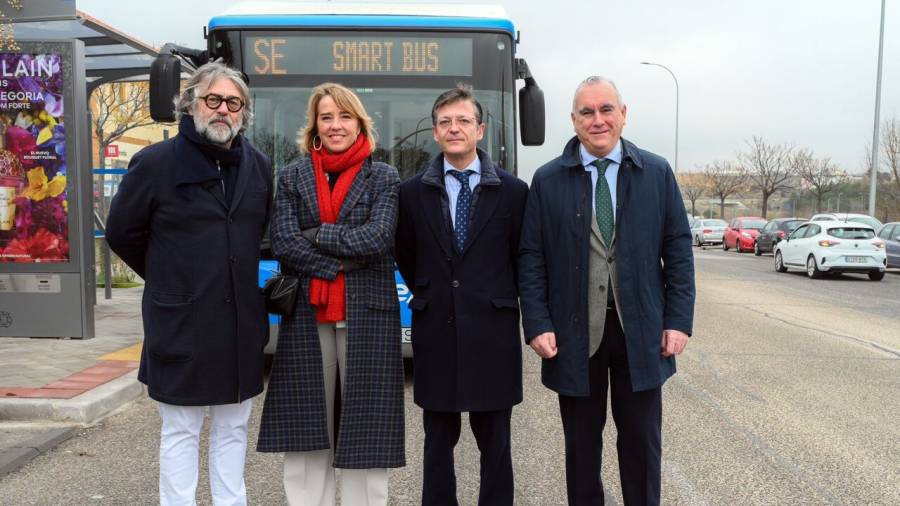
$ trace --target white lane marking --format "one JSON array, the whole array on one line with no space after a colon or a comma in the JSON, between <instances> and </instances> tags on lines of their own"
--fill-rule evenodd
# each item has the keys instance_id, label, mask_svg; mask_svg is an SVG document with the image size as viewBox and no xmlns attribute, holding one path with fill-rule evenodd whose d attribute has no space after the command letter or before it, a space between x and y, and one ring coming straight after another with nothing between
<instances>
[{"instance_id":1,"label":"white lane marking","mask_svg":"<svg viewBox=\"0 0 900 506\"><path fill-rule=\"evenodd\" d=\"M862 345L870 351L874 348L874 351L889 358L896 359L900 358L900 350L866 339L834 331L829 330L816 323L810 322L793 315L797 321L790 321L782 317L774 315L756 308L751 305L745 305L744 309L754 312L768 318L790 326L823 334L832 337L849 341L854 344Z\"/></svg>"}]
</instances>

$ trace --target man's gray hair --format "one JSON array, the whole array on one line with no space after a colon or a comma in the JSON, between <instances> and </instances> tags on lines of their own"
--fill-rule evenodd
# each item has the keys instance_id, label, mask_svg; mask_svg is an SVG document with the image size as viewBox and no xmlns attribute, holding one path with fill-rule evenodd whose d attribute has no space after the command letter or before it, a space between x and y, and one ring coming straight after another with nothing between
<instances>
[{"instance_id":1,"label":"man's gray hair","mask_svg":"<svg viewBox=\"0 0 900 506\"><path fill-rule=\"evenodd\" d=\"M221 78L229 79L237 88L244 103L242 110L242 120L241 131L245 130L253 121L252 101L249 89L240 72L221 63L211 62L200 66L192 76L187 80L179 97L175 99L176 120L180 121L182 116L186 114L191 115L192 109L198 102L200 94L209 88L212 83Z\"/></svg>"},{"instance_id":2,"label":"man's gray hair","mask_svg":"<svg viewBox=\"0 0 900 506\"><path fill-rule=\"evenodd\" d=\"M582 89L586 87L605 83L610 85L613 89L615 91L617 100L620 107L624 105L621 94L613 81L605 77L593 75L586 78L576 88L573 98L572 112L575 112L577 105L577 95Z\"/></svg>"}]
</instances>

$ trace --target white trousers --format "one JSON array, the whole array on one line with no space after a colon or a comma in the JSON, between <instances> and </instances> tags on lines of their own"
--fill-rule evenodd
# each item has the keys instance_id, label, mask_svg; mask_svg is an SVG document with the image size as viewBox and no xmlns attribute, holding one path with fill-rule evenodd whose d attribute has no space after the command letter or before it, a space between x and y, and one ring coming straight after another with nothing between
<instances>
[{"instance_id":1,"label":"white trousers","mask_svg":"<svg viewBox=\"0 0 900 506\"><path fill-rule=\"evenodd\" d=\"M195 494L198 480L200 434L206 410L205 406L181 406L159 403L159 410L162 421L160 444L160 476L159 480L160 502L161 506L196 506ZM209 477L213 504L217 506L243 506L247 504L244 472L249 418L253 400L248 399L241 403L210 406L209 453Z\"/></svg>"},{"instance_id":2,"label":"white trousers","mask_svg":"<svg viewBox=\"0 0 900 506\"><path fill-rule=\"evenodd\" d=\"M322 355L326 395L327 421L331 448L325 450L304 452L289 452L284 455L284 484L287 501L290 506L335 506L336 486L335 470L333 466L335 437L333 433L336 383L339 374L343 385L346 368L346 353L347 329L342 321L337 324L318 324L318 330ZM387 504L388 484L388 474L385 468L370 469L341 469L341 504L347 506L383 506Z\"/></svg>"}]
</instances>

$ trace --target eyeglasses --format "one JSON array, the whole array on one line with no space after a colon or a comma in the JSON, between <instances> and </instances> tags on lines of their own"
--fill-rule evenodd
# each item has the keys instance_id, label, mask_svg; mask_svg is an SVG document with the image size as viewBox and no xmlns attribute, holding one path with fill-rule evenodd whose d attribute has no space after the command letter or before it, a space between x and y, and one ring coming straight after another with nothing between
<instances>
[{"instance_id":1,"label":"eyeglasses","mask_svg":"<svg viewBox=\"0 0 900 506\"><path fill-rule=\"evenodd\" d=\"M225 103L228 110L233 113L240 111L244 106L244 101L238 97L231 96L230 98L215 94L207 94L209 95L198 97L203 100L208 108L214 110L218 109L223 102Z\"/></svg>"},{"instance_id":2,"label":"eyeglasses","mask_svg":"<svg viewBox=\"0 0 900 506\"><path fill-rule=\"evenodd\" d=\"M462 129L467 129L475 126L478 122L475 117L467 116L454 117L456 118L442 117L437 120L436 125L440 130L448 130L454 122Z\"/></svg>"}]
</instances>

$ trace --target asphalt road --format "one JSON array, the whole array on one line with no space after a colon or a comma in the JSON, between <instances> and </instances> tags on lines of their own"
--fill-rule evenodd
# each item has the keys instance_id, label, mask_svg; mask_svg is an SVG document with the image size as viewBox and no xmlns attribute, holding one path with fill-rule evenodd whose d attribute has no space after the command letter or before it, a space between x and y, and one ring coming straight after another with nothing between
<instances>
[{"instance_id":1,"label":"asphalt road","mask_svg":"<svg viewBox=\"0 0 900 506\"><path fill-rule=\"evenodd\" d=\"M770 257L756 258L751 254L696 249L698 296L694 337L678 364L679 373L664 386L663 504L693 505L900 504L900 355L900 275L892 273L879 283L857 275L812 281L800 274L776 274ZM145 399L131 404L0 481L0 505L154 504L157 500L157 443L159 423L154 402ZM514 410L514 456L518 505L564 505L562 440L556 397L539 384L539 361L526 349L525 401ZM422 439L420 411L411 403L411 388L407 385L407 467L391 471L391 505L417 505L420 491ZM247 483L251 504L282 504L280 456L258 454L250 449L247 467ZM476 505L478 458L473 438L465 431L456 453L460 505ZM611 504L622 504L615 462L614 427L608 427L604 474ZM203 465L199 495L201 505L210 503ZM259 402L253 420L258 421Z\"/></svg>"},{"instance_id":2,"label":"asphalt road","mask_svg":"<svg viewBox=\"0 0 900 506\"><path fill-rule=\"evenodd\" d=\"M777 285L777 290L785 294L836 306L850 308L889 318L897 317L900 306L900 269L890 269L882 281L873 282L864 274L852 274L829 276L816 280L808 278L805 272L791 268L787 273L777 273L774 268L774 259L771 253L756 257L751 253L736 253L734 249L725 252L719 247L707 246L702 249L694 247L698 268L710 280L715 279L720 285L743 281L760 283L765 286L772 284Z\"/></svg>"}]
</instances>

